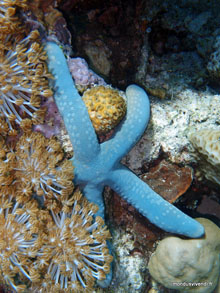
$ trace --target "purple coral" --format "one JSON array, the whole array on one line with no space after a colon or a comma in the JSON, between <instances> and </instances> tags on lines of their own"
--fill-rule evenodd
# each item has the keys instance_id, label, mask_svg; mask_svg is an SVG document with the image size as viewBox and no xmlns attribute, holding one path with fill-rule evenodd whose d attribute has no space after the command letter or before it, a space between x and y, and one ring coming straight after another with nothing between
<instances>
[{"instance_id":1,"label":"purple coral","mask_svg":"<svg viewBox=\"0 0 220 293\"><path fill-rule=\"evenodd\" d=\"M88 86L93 84L100 85L106 85L105 80L96 74L96 73L89 69L87 62L82 58L78 57L76 58L69 58L68 61L68 66L72 76L75 81L76 84L82 86Z\"/></svg>"}]
</instances>

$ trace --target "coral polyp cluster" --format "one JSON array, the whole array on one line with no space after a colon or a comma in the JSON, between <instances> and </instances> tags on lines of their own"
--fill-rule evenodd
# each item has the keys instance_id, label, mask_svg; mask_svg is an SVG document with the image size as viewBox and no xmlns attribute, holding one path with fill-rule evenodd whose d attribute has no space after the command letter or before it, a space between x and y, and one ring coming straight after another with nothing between
<instances>
[{"instance_id":1,"label":"coral polyp cluster","mask_svg":"<svg viewBox=\"0 0 220 293\"><path fill-rule=\"evenodd\" d=\"M7 122L9 130L8 135L17 135L17 124L25 129L30 128L32 123L42 123L45 111L41 106L42 100L52 95L52 91L49 89L48 80L51 76L48 72L46 62L46 54L40 42L39 32L37 30L29 32L22 22L21 12L28 7L26 0L16 1L5 1L0 1L0 120L5 119L0 124Z\"/></svg>"},{"instance_id":2,"label":"coral polyp cluster","mask_svg":"<svg viewBox=\"0 0 220 293\"><path fill-rule=\"evenodd\" d=\"M90 292L96 280L103 280L109 271L112 257L109 253L106 241L110 236L109 232L104 225L104 220L100 217L95 217L98 207L86 200L77 188L74 192L73 179L73 167L71 161L66 160L60 144L55 138L48 139L38 132L21 135L14 149L5 143L4 137L0 141L1 148L0 155L0 281L4 284L8 285L17 292L24 292L25 288L38 292L85 292Z\"/></svg>"},{"instance_id":3,"label":"coral polyp cluster","mask_svg":"<svg viewBox=\"0 0 220 293\"><path fill-rule=\"evenodd\" d=\"M106 274L109 272L112 259L107 247L106 241L110 236L109 232L104 225L104 221L99 217L93 217L98 208L86 200L77 189L69 201L69 210L63 211L57 213L39 208L37 201L33 199L26 203L22 204L17 202L13 196L4 196L1 192L0 205L0 282L9 286L17 292L25 292L26 288L36 292L90 292L94 285L96 279L100 280L105 279Z\"/></svg>"},{"instance_id":4,"label":"coral polyp cluster","mask_svg":"<svg viewBox=\"0 0 220 293\"><path fill-rule=\"evenodd\" d=\"M40 133L24 134L19 140L16 146L16 151L14 152L16 166L14 169L14 176L18 194L23 196L25 198L29 198L34 192L39 196L43 196L44 200L53 199L55 198L61 201L66 199L73 191L73 167L71 161L64 160L64 154L60 144L55 138L47 139Z\"/></svg>"},{"instance_id":5,"label":"coral polyp cluster","mask_svg":"<svg viewBox=\"0 0 220 293\"><path fill-rule=\"evenodd\" d=\"M4 52L0 57L0 115L5 118L9 128L9 134L16 135L16 129L15 125L18 124L24 128L31 125L31 122L26 120L25 118L32 119L33 123L42 123L45 111L45 109L40 108L42 97L48 97L52 95L52 91L48 88L48 81L49 75L45 61L46 59L46 55L42 47L39 42L39 35L38 31L32 31L29 35L18 42L15 42L13 48L4 51Z\"/></svg>"},{"instance_id":6,"label":"coral polyp cluster","mask_svg":"<svg viewBox=\"0 0 220 293\"><path fill-rule=\"evenodd\" d=\"M17 14L19 9L22 8L23 10L27 8L27 1L25 0L16 1L14 0L9 1L11 0L5 1L7 0L4 0L0 1L0 29L1 27L0 36L0 42L1 40L0 50L9 49L12 45L14 41L14 38L18 39L22 36L25 31L25 27L22 25L22 21L20 19Z\"/></svg>"},{"instance_id":7,"label":"coral polyp cluster","mask_svg":"<svg viewBox=\"0 0 220 293\"><path fill-rule=\"evenodd\" d=\"M99 217L92 218L97 211L98 207L87 201L78 190L76 191L71 199L73 206L68 212L52 213L52 217L49 217L47 223L48 237L48 241L41 249L38 257L34 265L37 268L45 275L45 279L40 285L40 287L32 287L38 292L90 292L94 285L96 279L100 280L105 279L105 275L110 271L110 263L112 259L107 248L106 241L110 236L109 232L104 225L103 219Z\"/></svg>"},{"instance_id":8,"label":"coral polyp cluster","mask_svg":"<svg viewBox=\"0 0 220 293\"><path fill-rule=\"evenodd\" d=\"M41 245L41 234L42 234L38 220L39 210L36 202L30 202L25 206L18 203L11 196L9 197L1 196L0 201L0 266L1 270L0 277L1 284L6 284L12 287L17 292L22 292L27 287L22 282L27 284L29 281L36 280L38 273L33 266L33 260L36 256Z\"/></svg>"},{"instance_id":9,"label":"coral polyp cluster","mask_svg":"<svg viewBox=\"0 0 220 293\"><path fill-rule=\"evenodd\" d=\"M85 92L82 97L88 110L89 116L92 122L93 126L98 134L104 134L108 132L118 124L126 114L126 103L121 93L117 90L107 86L95 86Z\"/></svg>"},{"instance_id":10,"label":"coral polyp cluster","mask_svg":"<svg viewBox=\"0 0 220 293\"><path fill-rule=\"evenodd\" d=\"M13 178L12 174L14 170L15 165L14 162L14 155L9 153L9 148L6 146L4 138L0 138L0 192L4 189L9 189L9 185L12 183L14 178Z\"/></svg>"}]
</instances>

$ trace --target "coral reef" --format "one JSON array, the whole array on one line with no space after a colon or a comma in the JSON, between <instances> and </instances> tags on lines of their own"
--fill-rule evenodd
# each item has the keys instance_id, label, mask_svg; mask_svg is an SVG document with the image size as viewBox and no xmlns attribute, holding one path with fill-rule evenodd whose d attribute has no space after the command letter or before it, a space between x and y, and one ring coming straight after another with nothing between
<instances>
[{"instance_id":1,"label":"coral reef","mask_svg":"<svg viewBox=\"0 0 220 293\"><path fill-rule=\"evenodd\" d=\"M219 280L220 266L219 256L220 250L220 231L219 227L209 220L204 218L200 218L196 219L205 227L205 237L200 239L185 240L175 237L168 237L164 239L159 243L155 252L151 257L149 264L149 270L152 277L158 282L164 285L165 287L178 290L180 292L188 292L209 293L213 292Z\"/></svg>"},{"instance_id":2,"label":"coral reef","mask_svg":"<svg viewBox=\"0 0 220 293\"><path fill-rule=\"evenodd\" d=\"M201 169L204 175L207 179L212 181L220 185L220 178L219 174L220 170L220 130L212 129L201 129L200 131L192 132L189 134L189 138L191 142L194 147L196 160L198 161L199 166Z\"/></svg>"},{"instance_id":3,"label":"coral reef","mask_svg":"<svg viewBox=\"0 0 220 293\"><path fill-rule=\"evenodd\" d=\"M111 279L110 257L106 243L109 234L103 226L103 222L97 215L97 208L85 200L78 190L73 194L73 169L68 159L73 157L73 149L58 109L52 97L47 81L52 76L47 72L46 57L40 39L54 41L60 45L65 55L80 56L89 60L89 66L107 76L109 82L120 88L134 82L140 85L150 94L152 118L148 129L141 140L121 162L145 180L150 179L156 192L172 202L188 188L194 176L192 185L186 194L176 203L181 209L187 206L199 210L201 198L203 213L213 213L219 218L217 206L219 199L218 187L211 182L197 180L198 172L191 173L186 164L210 174L209 180L219 180L219 163L207 163L210 154L205 155L197 150L194 156L190 150L188 136L190 129L219 129L219 94L209 87L207 80L218 81L219 2L199 1L158 0L154 1L102 1L98 0L86 1L52 0L46 1L6 0L0 2L0 57L3 64L0 82L0 122L0 201L10 202L10 208L4 208L2 222L13 220L11 226L29 245L34 238L33 247L20 247L16 244L14 252L20 263L12 257L5 270L12 269L11 279L2 274L3 261L0 265L2 283L10 286L13 291L54 292L96 291L96 284L108 285ZM146 267L156 241L168 234L154 226L133 207L143 207L145 215L163 222L159 205L152 199L159 198L130 172L118 162L132 148L126 140L140 123L133 120L134 128L126 128L128 114L117 128L97 139L89 121L87 111L76 101L73 93L71 110L76 116L70 133L69 126L73 121L71 115L62 113L70 137L75 132L73 163L77 157L75 180L91 199L95 198L101 209L100 214L104 216L102 193L105 183L119 192L118 197L112 189L106 202L106 195L111 188L105 188L104 194L108 223L113 223L113 246L115 254L115 272L109 290L98 288L97 292L111 291L116 292L149 292L150 277ZM91 70L83 59L73 58L75 65L71 67L77 90L81 93L94 85L107 84ZM178 213L171 218L166 214L165 229L170 221L182 229L183 214ZM17 239L11 232L0 229L3 241L1 245L8 248L6 239ZM149 192L154 198L138 201L133 195L144 196L142 190ZM63 103L67 105L66 91L62 91ZM40 135L33 135L32 131L41 131L48 139ZM128 105L132 100L129 87L127 91ZM23 226L15 224L17 219L26 221ZM36 80L44 75L40 82L46 89L40 87ZM165 213L171 209L169 204L163 206ZM170 290L158 285L159 290L166 292ZM118 134L123 132L124 138L118 141ZM120 195L129 201L133 206L121 199ZM81 125L85 133L77 131ZM217 138L211 150L219 143ZM31 34L35 32L36 37L31 40ZM137 191L136 184L143 189ZM14 208L16 216L10 214ZM39 71L35 76L35 66ZM136 114L134 105L132 116ZM56 76L52 83L57 84ZM30 214L28 220L25 213ZM57 141L61 142L62 150ZM74 246L74 251L68 248ZM23 103L21 96L25 96Z\"/></svg>"},{"instance_id":4,"label":"coral reef","mask_svg":"<svg viewBox=\"0 0 220 293\"><path fill-rule=\"evenodd\" d=\"M122 92L119 91L110 87L104 86L95 86L88 90L83 94L82 98L86 106L95 131L99 134L104 134L108 132L116 126L117 126L122 119L126 113L126 103L125 99L122 95Z\"/></svg>"},{"instance_id":5,"label":"coral reef","mask_svg":"<svg viewBox=\"0 0 220 293\"><path fill-rule=\"evenodd\" d=\"M23 135L19 139L14 150L6 145L3 138L1 142L0 165L0 209L1 223L0 232L1 236L0 247L0 266L1 270L0 279L2 283L10 286L19 293L30 287L37 292L46 292L52 288L61 292L73 290L90 292L96 279L102 281L109 272L112 259L105 241L110 238L109 232L104 224L104 220L100 217L95 217L98 207L86 200L78 190L73 191L73 169L72 162L65 159L60 144L55 138L46 139L41 133L32 133Z\"/></svg>"},{"instance_id":6,"label":"coral reef","mask_svg":"<svg viewBox=\"0 0 220 293\"><path fill-rule=\"evenodd\" d=\"M54 78L48 73L46 61L47 56L41 43L40 34L37 30L29 31L23 21L28 19L29 11L26 16L23 9L28 9L27 1L6 1L0 1L0 27L1 31L0 40L0 149L0 217L1 221L0 230L0 280L3 285L17 292L49 292L51 289L56 292L91 292L96 280L101 283L109 273L112 257L109 252L106 240L110 238L110 234L102 218L94 216L99 208L86 200L83 196L73 185L74 172L72 162L68 160L57 138L51 136L57 133L61 123L60 115L54 118L56 110L54 102L47 98L53 94L48 85L48 79ZM39 130L39 124L46 117L42 128L49 138L45 138L41 133L33 132L34 128L32 124L38 124L35 128Z\"/></svg>"},{"instance_id":7,"label":"coral reef","mask_svg":"<svg viewBox=\"0 0 220 293\"><path fill-rule=\"evenodd\" d=\"M144 90L135 85L128 87L126 91L127 101L127 114L120 128L112 139L100 145L97 140L97 138L84 103L82 101L76 89L68 68L65 57L61 49L54 43L48 42L46 47L49 63L49 68L54 75L56 88L55 97L56 102L63 119L73 145L74 151L73 163L75 167L75 181L82 189L87 198L95 203L99 206L99 215L104 216L104 205L102 197L102 192L105 185L108 185L140 211L145 216L155 224L161 228L171 232L182 234L191 237L199 237L203 235L204 231L203 227L197 222L186 215L163 199L148 186L120 163L121 158L129 151L140 138L148 124L150 112L149 100Z\"/></svg>"}]
</instances>

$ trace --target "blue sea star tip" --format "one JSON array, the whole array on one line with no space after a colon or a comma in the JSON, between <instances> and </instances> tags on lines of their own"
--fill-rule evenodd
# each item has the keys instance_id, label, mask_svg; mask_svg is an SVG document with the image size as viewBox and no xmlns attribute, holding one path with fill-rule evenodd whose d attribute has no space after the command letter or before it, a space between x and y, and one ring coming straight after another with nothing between
<instances>
[{"instance_id":1,"label":"blue sea star tip","mask_svg":"<svg viewBox=\"0 0 220 293\"><path fill-rule=\"evenodd\" d=\"M127 113L125 119L122 121L115 134L109 141L99 144L85 105L77 91L67 65L65 57L60 47L54 43L50 42L46 45L48 57L48 63L50 71L54 74L55 80L55 100L63 119L74 149L73 163L75 167L75 183L79 185L87 199L99 205L99 210L98 215L104 217L104 205L102 195L104 186L108 185L142 213L146 217L153 223L166 231L183 235L194 238L201 237L204 233L204 228L200 223L186 215L160 196L128 169L120 163L121 158L132 148L141 137L147 126L150 115L150 107L149 100L145 91L136 85L129 86L126 91L127 103Z\"/></svg>"}]
</instances>

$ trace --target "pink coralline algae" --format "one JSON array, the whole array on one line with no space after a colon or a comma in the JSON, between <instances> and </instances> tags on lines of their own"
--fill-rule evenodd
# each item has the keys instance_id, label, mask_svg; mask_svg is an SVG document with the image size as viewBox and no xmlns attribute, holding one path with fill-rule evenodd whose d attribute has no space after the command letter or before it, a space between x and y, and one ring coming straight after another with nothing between
<instances>
[{"instance_id":1,"label":"pink coralline algae","mask_svg":"<svg viewBox=\"0 0 220 293\"><path fill-rule=\"evenodd\" d=\"M96 73L89 69L87 62L82 58L78 57L76 58L69 58L68 61L68 66L72 76L75 81L76 85L84 86L97 85L106 85L105 80L96 74Z\"/></svg>"},{"instance_id":2,"label":"pink coralline algae","mask_svg":"<svg viewBox=\"0 0 220 293\"><path fill-rule=\"evenodd\" d=\"M54 97L50 97L47 101L42 104L42 106L47 108L44 124L39 124L34 126L33 130L37 132L41 132L47 138L49 138L60 133L61 125L62 121L62 117L60 116L59 111L53 98Z\"/></svg>"}]
</instances>

